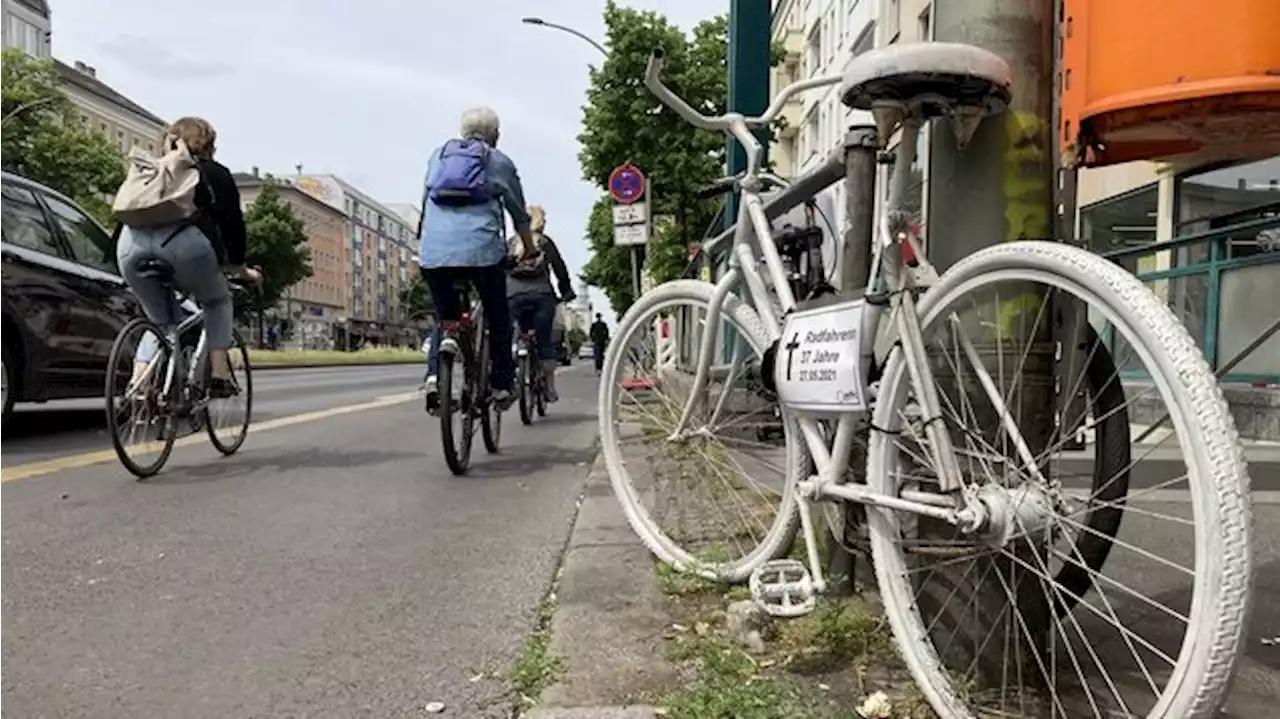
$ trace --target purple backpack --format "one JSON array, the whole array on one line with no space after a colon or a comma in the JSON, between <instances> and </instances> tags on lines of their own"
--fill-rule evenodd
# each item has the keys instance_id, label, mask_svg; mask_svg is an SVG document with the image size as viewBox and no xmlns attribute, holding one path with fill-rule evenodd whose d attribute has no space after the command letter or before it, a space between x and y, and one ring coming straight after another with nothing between
<instances>
[{"instance_id":1,"label":"purple backpack","mask_svg":"<svg viewBox=\"0 0 1280 719\"><path fill-rule=\"evenodd\" d=\"M460 140L456 139L447 141L441 149L439 159L427 180L429 199L439 205L456 206L486 203L493 198L487 184L487 166L490 149L481 139Z\"/></svg>"}]
</instances>

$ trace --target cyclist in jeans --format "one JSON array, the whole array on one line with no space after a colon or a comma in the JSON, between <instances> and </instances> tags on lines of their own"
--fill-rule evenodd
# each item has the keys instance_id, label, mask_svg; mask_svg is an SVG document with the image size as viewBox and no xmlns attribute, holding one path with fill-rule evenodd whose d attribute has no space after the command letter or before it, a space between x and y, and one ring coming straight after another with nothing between
<instances>
[{"instance_id":1,"label":"cyclist in jeans","mask_svg":"<svg viewBox=\"0 0 1280 719\"><path fill-rule=\"evenodd\" d=\"M542 372L545 379L545 395L548 403L559 401L554 379L558 363L558 350L552 340L557 304L557 291L552 285L551 275L554 271L556 285L559 289L559 302L568 302L575 298L569 274L553 240L544 234L546 219L544 210L536 205L529 208L536 255L529 257L524 256L519 238L511 238L513 261L507 277L507 294L513 316L523 328L532 328L535 332Z\"/></svg>"},{"instance_id":2,"label":"cyclist in jeans","mask_svg":"<svg viewBox=\"0 0 1280 719\"><path fill-rule=\"evenodd\" d=\"M437 324L429 356L426 389L426 409L433 412L438 406L438 367L442 322L459 320L464 309L458 305L456 286L461 280L471 284L480 298L490 339L492 400L503 410L511 405L515 370L511 321L506 296L504 209L510 215L525 254L531 257L536 254L520 178L513 160L496 148L499 138L499 118L491 108L483 107L466 110L461 117L460 137L448 141L431 153L425 182L422 218L419 233L420 244L419 261L436 309Z\"/></svg>"},{"instance_id":3,"label":"cyclist in jeans","mask_svg":"<svg viewBox=\"0 0 1280 719\"><path fill-rule=\"evenodd\" d=\"M233 309L226 273L236 274L260 286L263 277L257 269L245 267L246 235L238 188L230 171L214 159L217 133L205 119L186 116L175 121L161 137L161 153L169 151L178 139L183 141L197 162L200 179L195 195L196 214L178 223L156 227L135 228L117 225L117 258L121 274L140 301L148 317L164 330L179 322L180 308L161 282L141 275L146 262L160 259L173 268L176 287L190 294L204 310L211 379L207 391L212 398L227 398L235 393L227 350L232 345ZM148 333L135 353L135 378L158 350L156 339Z\"/></svg>"}]
</instances>

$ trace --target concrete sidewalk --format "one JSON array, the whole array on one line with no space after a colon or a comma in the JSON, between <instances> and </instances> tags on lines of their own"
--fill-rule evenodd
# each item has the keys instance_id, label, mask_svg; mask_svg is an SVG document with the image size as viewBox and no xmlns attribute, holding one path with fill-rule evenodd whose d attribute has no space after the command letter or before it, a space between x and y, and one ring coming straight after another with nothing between
<instances>
[{"instance_id":1,"label":"concrete sidewalk","mask_svg":"<svg viewBox=\"0 0 1280 719\"><path fill-rule=\"evenodd\" d=\"M551 630L551 652L565 661L566 670L559 682L545 690L538 705L526 714L527 719L646 719L657 716L652 706L625 706L631 697L670 690L677 682L675 666L667 660L662 634L670 617L666 602L654 578L652 556L632 531L613 493L602 457L598 455L587 480L581 507L564 555Z\"/></svg>"}]
</instances>

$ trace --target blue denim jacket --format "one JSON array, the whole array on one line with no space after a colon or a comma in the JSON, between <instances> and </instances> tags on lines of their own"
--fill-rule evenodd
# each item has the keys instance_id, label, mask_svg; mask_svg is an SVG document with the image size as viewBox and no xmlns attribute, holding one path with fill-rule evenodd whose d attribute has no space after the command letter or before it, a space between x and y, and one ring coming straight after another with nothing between
<instances>
[{"instance_id":1,"label":"blue denim jacket","mask_svg":"<svg viewBox=\"0 0 1280 719\"><path fill-rule=\"evenodd\" d=\"M510 215L517 231L528 228L530 221L517 168L509 157L495 148L490 153L486 175L493 199L486 203L466 206L440 206L427 199L424 205L424 213L420 235L419 264L425 268L493 266L501 262L506 254L503 208ZM430 177L432 170L439 161L441 148L437 148L431 155L426 176ZM427 196L425 178L423 197Z\"/></svg>"}]
</instances>

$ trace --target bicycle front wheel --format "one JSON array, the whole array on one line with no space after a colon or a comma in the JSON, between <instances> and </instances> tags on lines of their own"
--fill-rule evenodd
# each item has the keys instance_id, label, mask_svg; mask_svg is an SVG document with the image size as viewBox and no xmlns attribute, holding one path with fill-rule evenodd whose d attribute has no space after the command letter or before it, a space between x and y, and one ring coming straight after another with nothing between
<instances>
[{"instance_id":1,"label":"bicycle front wheel","mask_svg":"<svg viewBox=\"0 0 1280 719\"><path fill-rule=\"evenodd\" d=\"M683 280L666 283L643 295L621 319L617 339L608 346L598 395L602 449L613 487L632 527L656 557L680 569L725 582L743 581L759 565L789 550L796 531L795 483L808 465L798 428L786 411L778 417L776 400L760 383L759 368L770 338L755 312L731 295L722 307L721 322L708 324L707 317L715 287L707 283ZM716 350L706 387L695 394L693 385L700 343L707 332L716 333ZM688 424L676 431L689 398L695 399Z\"/></svg>"},{"instance_id":2,"label":"bicycle front wheel","mask_svg":"<svg viewBox=\"0 0 1280 719\"><path fill-rule=\"evenodd\" d=\"M160 329L148 320L139 317L127 323L115 338L107 368L105 394L107 424L115 453L127 470L140 480L158 473L169 457L176 439L177 424L173 409L177 391L164 395L165 380L172 354L171 348ZM181 378L174 377L174 387L181 385Z\"/></svg>"},{"instance_id":3,"label":"bicycle front wheel","mask_svg":"<svg viewBox=\"0 0 1280 719\"><path fill-rule=\"evenodd\" d=\"M1169 307L1132 275L1106 260L1070 245L1016 241L988 248L955 264L919 302L920 326L942 416L923 418L902 350L895 348L882 377L868 453L867 481L877 493L894 496L935 492L941 469L935 466L924 426L940 419L949 432L965 494L980 499L986 517L973 534L909 513L867 508L870 542L884 607L903 658L932 706L941 716L1208 718L1220 708L1243 642L1251 574L1249 476L1227 404L1201 352ZM1058 343L1054 331L1072 315L1087 323ZM1131 438L1133 458L1117 468L1115 441ZM1078 416L1060 404L1084 394ZM1114 359L1095 361L1104 350Z\"/></svg>"},{"instance_id":4,"label":"bicycle front wheel","mask_svg":"<svg viewBox=\"0 0 1280 719\"><path fill-rule=\"evenodd\" d=\"M235 389L234 396L209 400L204 409L205 427L212 444L222 455L232 455L244 444L251 419L253 385L248 352L242 338L238 332L233 331L232 345L228 350L229 376ZM211 376L211 372L206 372L206 376Z\"/></svg>"}]
</instances>

